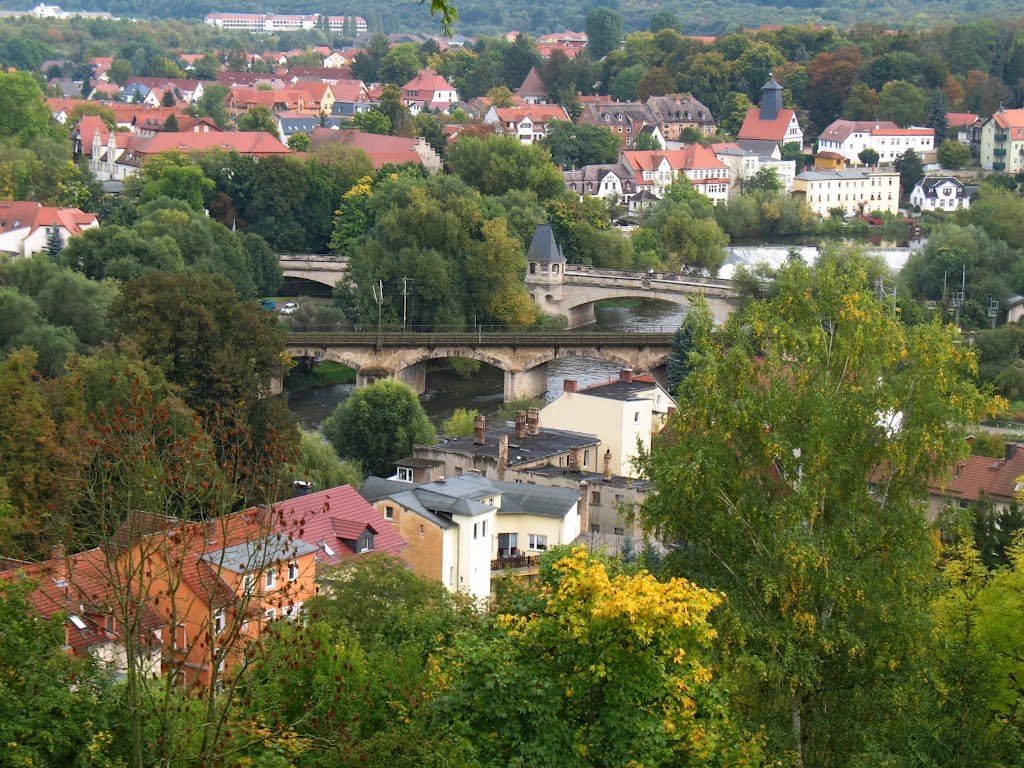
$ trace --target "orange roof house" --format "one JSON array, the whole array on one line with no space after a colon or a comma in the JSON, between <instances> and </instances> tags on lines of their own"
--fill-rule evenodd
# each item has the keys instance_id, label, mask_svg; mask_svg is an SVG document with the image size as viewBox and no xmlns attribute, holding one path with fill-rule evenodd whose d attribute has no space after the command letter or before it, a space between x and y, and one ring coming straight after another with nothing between
<instances>
[{"instance_id":1,"label":"orange roof house","mask_svg":"<svg viewBox=\"0 0 1024 768\"><path fill-rule=\"evenodd\" d=\"M782 108L782 86L771 75L763 87L760 105L749 110L737 135L737 140L742 146L745 140L771 142L778 145L794 142L803 145L803 134L794 110Z\"/></svg>"},{"instance_id":2,"label":"orange roof house","mask_svg":"<svg viewBox=\"0 0 1024 768\"><path fill-rule=\"evenodd\" d=\"M77 208L66 208L46 207L35 201L0 201L0 252L25 257L41 252L46 248L47 238L51 231L56 231L65 245L69 238L99 225L97 214L84 212Z\"/></svg>"},{"instance_id":3,"label":"orange roof house","mask_svg":"<svg viewBox=\"0 0 1024 768\"><path fill-rule=\"evenodd\" d=\"M377 170L386 164L397 164L410 163L422 165L432 172L440 171L441 161L436 152L420 137L411 138L364 133L356 130L342 130L331 128L319 127L314 129L310 135L311 145L315 148L332 144L339 144L363 150L370 158Z\"/></svg>"}]
</instances>

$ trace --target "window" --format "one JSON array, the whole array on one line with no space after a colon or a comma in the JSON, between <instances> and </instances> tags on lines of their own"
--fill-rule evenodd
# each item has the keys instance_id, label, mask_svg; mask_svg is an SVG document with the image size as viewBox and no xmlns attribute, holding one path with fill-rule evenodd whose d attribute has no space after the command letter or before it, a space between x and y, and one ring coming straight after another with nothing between
<instances>
[{"instance_id":1,"label":"window","mask_svg":"<svg viewBox=\"0 0 1024 768\"><path fill-rule=\"evenodd\" d=\"M246 574L244 578L244 590L246 594L250 594L254 591L255 587L255 574Z\"/></svg>"},{"instance_id":2,"label":"window","mask_svg":"<svg viewBox=\"0 0 1024 768\"><path fill-rule=\"evenodd\" d=\"M276 588L277 574L275 570L268 570L265 575L265 589L269 590Z\"/></svg>"},{"instance_id":3,"label":"window","mask_svg":"<svg viewBox=\"0 0 1024 768\"><path fill-rule=\"evenodd\" d=\"M362 553L374 550L374 536L372 532L366 529L357 542L357 552Z\"/></svg>"},{"instance_id":4,"label":"window","mask_svg":"<svg viewBox=\"0 0 1024 768\"><path fill-rule=\"evenodd\" d=\"M617 535L624 535L624 528L620 527L615 527L614 530L614 534Z\"/></svg>"},{"instance_id":5,"label":"window","mask_svg":"<svg viewBox=\"0 0 1024 768\"><path fill-rule=\"evenodd\" d=\"M420 537L425 535L425 529L424 525L421 524L419 527L419 533Z\"/></svg>"},{"instance_id":6,"label":"window","mask_svg":"<svg viewBox=\"0 0 1024 768\"><path fill-rule=\"evenodd\" d=\"M225 623L225 612L223 608L215 611L213 618L214 632L219 634L224 631Z\"/></svg>"},{"instance_id":7,"label":"window","mask_svg":"<svg viewBox=\"0 0 1024 768\"><path fill-rule=\"evenodd\" d=\"M411 468L403 467L398 467L397 472L397 477L399 481L409 482L413 482L413 471Z\"/></svg>"},{"instance_id":8,"label":"window","mask_svg":"<svg viewBox=\"0 0 1024 768\"><path fill-rule=\"evenodd\" d=\"M473 539L475 540L479 538L479 523L474 523L473 526Z\"/></svg>"},{"instance_id":9,"label":"window","mask_svg":"<svg viewBox=\"0 0 1024 768\"><path fill-rule=\"evenodd\" d=\"M288 581L293 582L297 580L299 575L299 565L295 562L291 562L288 566Z\"/></svg>"},{"instance_id":10,"label":"window","mask_svg":"<svg viewBox=\"0 0 1024 768\"><path fill-rule=\"evenodd\" d=\"M620 504L624 502L624 496L621 494L616 494L615 497L616 504Z\"/></svg>"},{"instance_id":11,"label":"window","mask_svg":"<svg viewBox=\"0 0 1024 768\"><path fill-rule=\"evenodd\" d=\"M547 535L529 534L529 549L533 551L542 551L547 549Z\"/></svg>"},{"instance_id":12,"label":"window","mask_svg":"<svg viewBox=\"0 0 1024 768\"><path fill-rule=\"evenodd\" d=\"M600 491L591 491L591 503L594 505L601 505L601 495Z\"/></svg>"},{"instance_id":13,"label":"window","mask_svg":"<svg viewBox=\"0 0 1024 768\"><path fill-rule=\"evenodd\" d=\"M584 452L583 465L585 467L589 465L589 450L585 450Z\"/></svg>"},{"instance_id":14,"label":"window","mask_svg":"<svg viewBox=\"0 0 1024 768\"><path fill-rule=\"evenodd\" d=\"M593 533L600 533L600 525L595 523L592 523L590 527L590 532Z\"/></svg>"},{"instance_id":15,"label":"window","mask_svg":"<svg viewBox=\"0 0 1024 768\"><path fill-rule=\"evenodd\" d=\"M498 533L498 558L512 557L518 554L518 533Z\"/></svg>"},{"instance_id":16,"label":"window","mask_svg":"<svg viewBox=\"0 0 1024 768\"><path fill-rule=\"evenodd\" d=\"M386 506L384 512L384 518L389 521L394 521L394 508L390 506Z\"/></svg>"},{"instance_id":17,"label":"window","mask_svg":"<svg viewBox=\"0 0 1024 768\"><path fill-rule=\"evenodd\" d=\"M638 411L634 413L634 422L639 422L639 418L640 416L639 411Z\"/></svg>"},{"instance_id":18,"label":"window","mask_svg":"<svg viewBox=\"0 0 1024 768\"><path fill-rule=\"evenodd\" d=\"M484 538L487 536L487 521L482 521L481 526L481 537ZM493 504L493 500L489 500L488 503Z\"/></svg>"},{"instance_id":19,"label":"window","mask_svg":"<svg viewBox=\"0 0 1024 768\"><path fill-rule=\"evenodd\" d=\"M265 612L265 621L272 621L276 619L276 609L267 609Z\"/></svg>"}]
</instances>

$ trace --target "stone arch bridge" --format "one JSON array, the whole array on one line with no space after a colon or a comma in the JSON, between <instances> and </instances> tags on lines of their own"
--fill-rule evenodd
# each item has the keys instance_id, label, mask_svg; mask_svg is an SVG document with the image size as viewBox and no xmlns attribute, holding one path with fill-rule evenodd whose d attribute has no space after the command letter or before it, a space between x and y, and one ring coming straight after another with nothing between
<instances>
[{"instance_id":1,"label":"stone arch bridge","mask_svg":"<svg viewBox=\"0 0 1024 768\"><path fill-rule=\"evenodd\" d=\"M294 359L332 360L357 370L357 387L384 378L400 379L420 394L425 388L427 361L449 357L473 358L504 371L504 398L506 402L522 397L543 395L547 390L547 362L558 359L582 357L610 362L640 372L648 371L665 363L670 351L672 331L631 333L613 332L533 332L495 329L475 332L372 332L291 334L287 339L286 353Z\"/></svg>"},{"instance_id":2,"label":"stone arch bridge","mask_svg":"<svg viewBox=\"0 0 1024 768\"><path fill-rule=\"evenodd\" d=\"M595 302L616 298L646 298L667 301L688 307L695 296L700 295L707 301L717 323L723 323L738 305L734 287L730 280L664 272L635 272L594 268L583 265L564 265L564 273L527 274L525 284L535 303L547 314L565 316L571 329L595 323ZM285 277L304 279L332 287L347 275L348 257L326 254L278 254Z\"/></svg>"}]
</instances>

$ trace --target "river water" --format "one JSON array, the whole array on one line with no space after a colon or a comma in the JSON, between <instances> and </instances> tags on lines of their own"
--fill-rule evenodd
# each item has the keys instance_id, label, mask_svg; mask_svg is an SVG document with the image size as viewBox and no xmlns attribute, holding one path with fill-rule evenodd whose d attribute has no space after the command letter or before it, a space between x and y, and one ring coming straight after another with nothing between
<instances>
[{"instance_id":1,"label":"river water","mask_svg":"<svg viewBox=\"0 0 1024 768\"><path fill-rule=\"evenodd\" d=\"M428 415L438 430L457 408L475 409L489 418L494 416L502 404L504 378L502 370L484 364L471 379L463 379L450 370L428 370L425 391L420 398ZM661 301L640 300L627 306L596 306L597 324L586 329L621 330L660 330L679 327L685 313L681 306ZM305 428L316 429L354 389L353 383L305 390L289 394L288 407ZM548 386L547 399L554 399L562 389L563 379L575 379L581 387L619 376L616 364L582 358L551 361L548 365ZM652 373L660 379L665 372L659 370Z\"/></svg>"}]
</instances>

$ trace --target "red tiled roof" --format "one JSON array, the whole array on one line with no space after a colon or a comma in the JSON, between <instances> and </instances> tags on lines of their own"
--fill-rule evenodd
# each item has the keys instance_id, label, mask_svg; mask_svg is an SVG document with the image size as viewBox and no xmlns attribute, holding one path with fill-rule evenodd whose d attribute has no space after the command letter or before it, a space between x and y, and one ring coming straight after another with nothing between
<instances>
[{"instance_id":1,"label":"red tiled roof","mask_svg":"<svg viewBox=\"0 0 1024 768\"><path fill-rule=\"evenodd\" d=\"M923 136L934 135L934 129L930 128L910 128L906 129L894 128L884 128L872 130L872 135L877 136Z\"/></svg>"},{"instance_id":2,"label":"red tiled roof","mask_svg":"<svg viewBox=\"0 0 1024 768\"><path fill-rule=\"evenodd\" d=\"M300 109L300 99L305 99L302 90L294 87L278 90L261 90L257 88L239 86L231 88L227 97L227 103L232 103L250 108L259 106L274 111L275 106L283 105L284 109Z\"/></svg>"},{"instance_id":3,"label":"red tiled roof","mask_svg":"<svg viewBox=\"0 0 1024 768\"><path fill-rule=\"evenodd\" d=\"M1017 498L1018 477L1024 476L1024 450L1016 448L1012 457L1008 460L977 456L969 456L958 462L950 477L930 482L929 489L934 494L975 502L984 496L1001 501L1011 501Z\"/></svg>"},{"instance_id":4,"label":"red tiled roof","mask_svg":"<svg viewBox=\"0 0 1024 768\"><path fill-rule=\"evenodd\" d=\"M185 132L161 132L150 138L142 138L133 136L129 151L142 155L152 155L175 150L186 152L219 149L257 157L272 155L288 154L292 151L276 138L265 132L232 132L208 133L187 131Z\"/></svg>"},{"instance_id":5,"label":"red tiled roof","mask_svg":"<svg viewBox=\"0 0 1024 768\"><path fill-rule=\"evenodd\" d=\"M526 105L518 107L504 108L495 108L496 113L502 124L513 123L518 124L528 117L532 123L546 123L553 120L570 120L564 108L560 105L548 104L550 105Z\"/></svg>"},{"instance_id":6,"label":"red tiled roof","mask_svg":"<svg viewBox=\"0 0 1024 768\"><path fill-rule=\"evenodd\" d=\"M94 138L99 134L101 144L106 144L109 138L110 130L102 119L96 115L85 115L73 130L72 135L73 138L76 134L82 145L82 154L86 156L91 156Z\"/></svg>"},{"instance_id":7,"label":"red tiled roof","mask_svg":"<svg viewBox=\"0 0 1024 768\"><path fill-rule=\"evenodd\" d=\"M61 208L45 207L34 201L0 201L0 233L28 227L30 233L40 228L58 226L63 228L71 235L81 234L85 228L93 225L98 221L95 213L86 213L77 208Z\"/></svg>"},{"instance_id":8,"label":"red tiled roof","mask_svg":"<svg viewBox=\"0 0 1024 768\"><path fill-rule=\"evenodd\" d=\"M399 557L408 546L407 541L351 486L346 485L281 502L274 506L276 528L278 532L321 547L318 559L324 563L334 565L355 554L344 544L343 539L356 540L368 526L375 532L374 551ZM323 547L325 543L335 554L330 556Z\"/></svg>"},{"instance_id":9,"label":"red tiled roof","mask_svg":"<svg viewBox=\"0 0 1024 768\"><path fill-rule=\"evenodd\" d=\"M419 70L416 76L402 87L401 91L403 98L408 98L408 91L416 91L418 95L414 97L418 100L425 94L431 94L437 91L451 91L455 88L443 77L430 67Z\"/></svg>"},{"instance_id":10,"label":"red tiled roof","mask_svg":"<svg viewBox=\"0 0 1024 768\"><path fill-rule=\"evenodd\" d=\"M946 114L948 126L951 127L959 127L973 125L979 118L979 114L969 113L962 113L950 112Z\"/></svg>"},{"instance_id":11,"label":"red tiled roof","mask_svg":"<svg viewBox=\"0 0 1024 768\"><path fill-rule=\"evenodd\" d=\"M738 139L765 140L780 142L784 140L788 128L794 115L794 109L781 109L773 120L765 120L760 117L760 107L754 107L748 110L740 130L737 135Z\"/></svg>"},{"instance_id":12,"label":"red tiled roof","mask_svg":"<svg viewBox=\"0 0 1024 768\"><path fill-rule=\"evenodd\" d=\"M728 167L719 160L711 149L700 144L695 143L686 146L683 150L683 165L680 167L684 170L699 169L724 169ZM722 179L714 179L715 183L720 183Z\"/></svg>"},{"instance_id":13,"label":"red tiled roof","mask_svg":"<svg viewBox=\"0 0 1024 768\"><path fill-rule=\"evenodd\" d=\"M1024 129L1024 109L1013 109L1009 110L1001 110L992 115L991 119L995 121L997 125L1003 128L1020 129Z\"/></svg>"},{"instance_id":14,"label":"red tiled roof","mask_svg":"<svg viewBox=\"0 0 1024 768\"><path fill-rule=\"evenodd\" d=\"M322 127L316 127L310 135L311 145L315 147L336 143L364 150L377 169L388 163L399 164L410 162L421 165L422 159L415 149L417 139L365 133L354 130L341 130Z\"/></svg>"}]
</instances>

